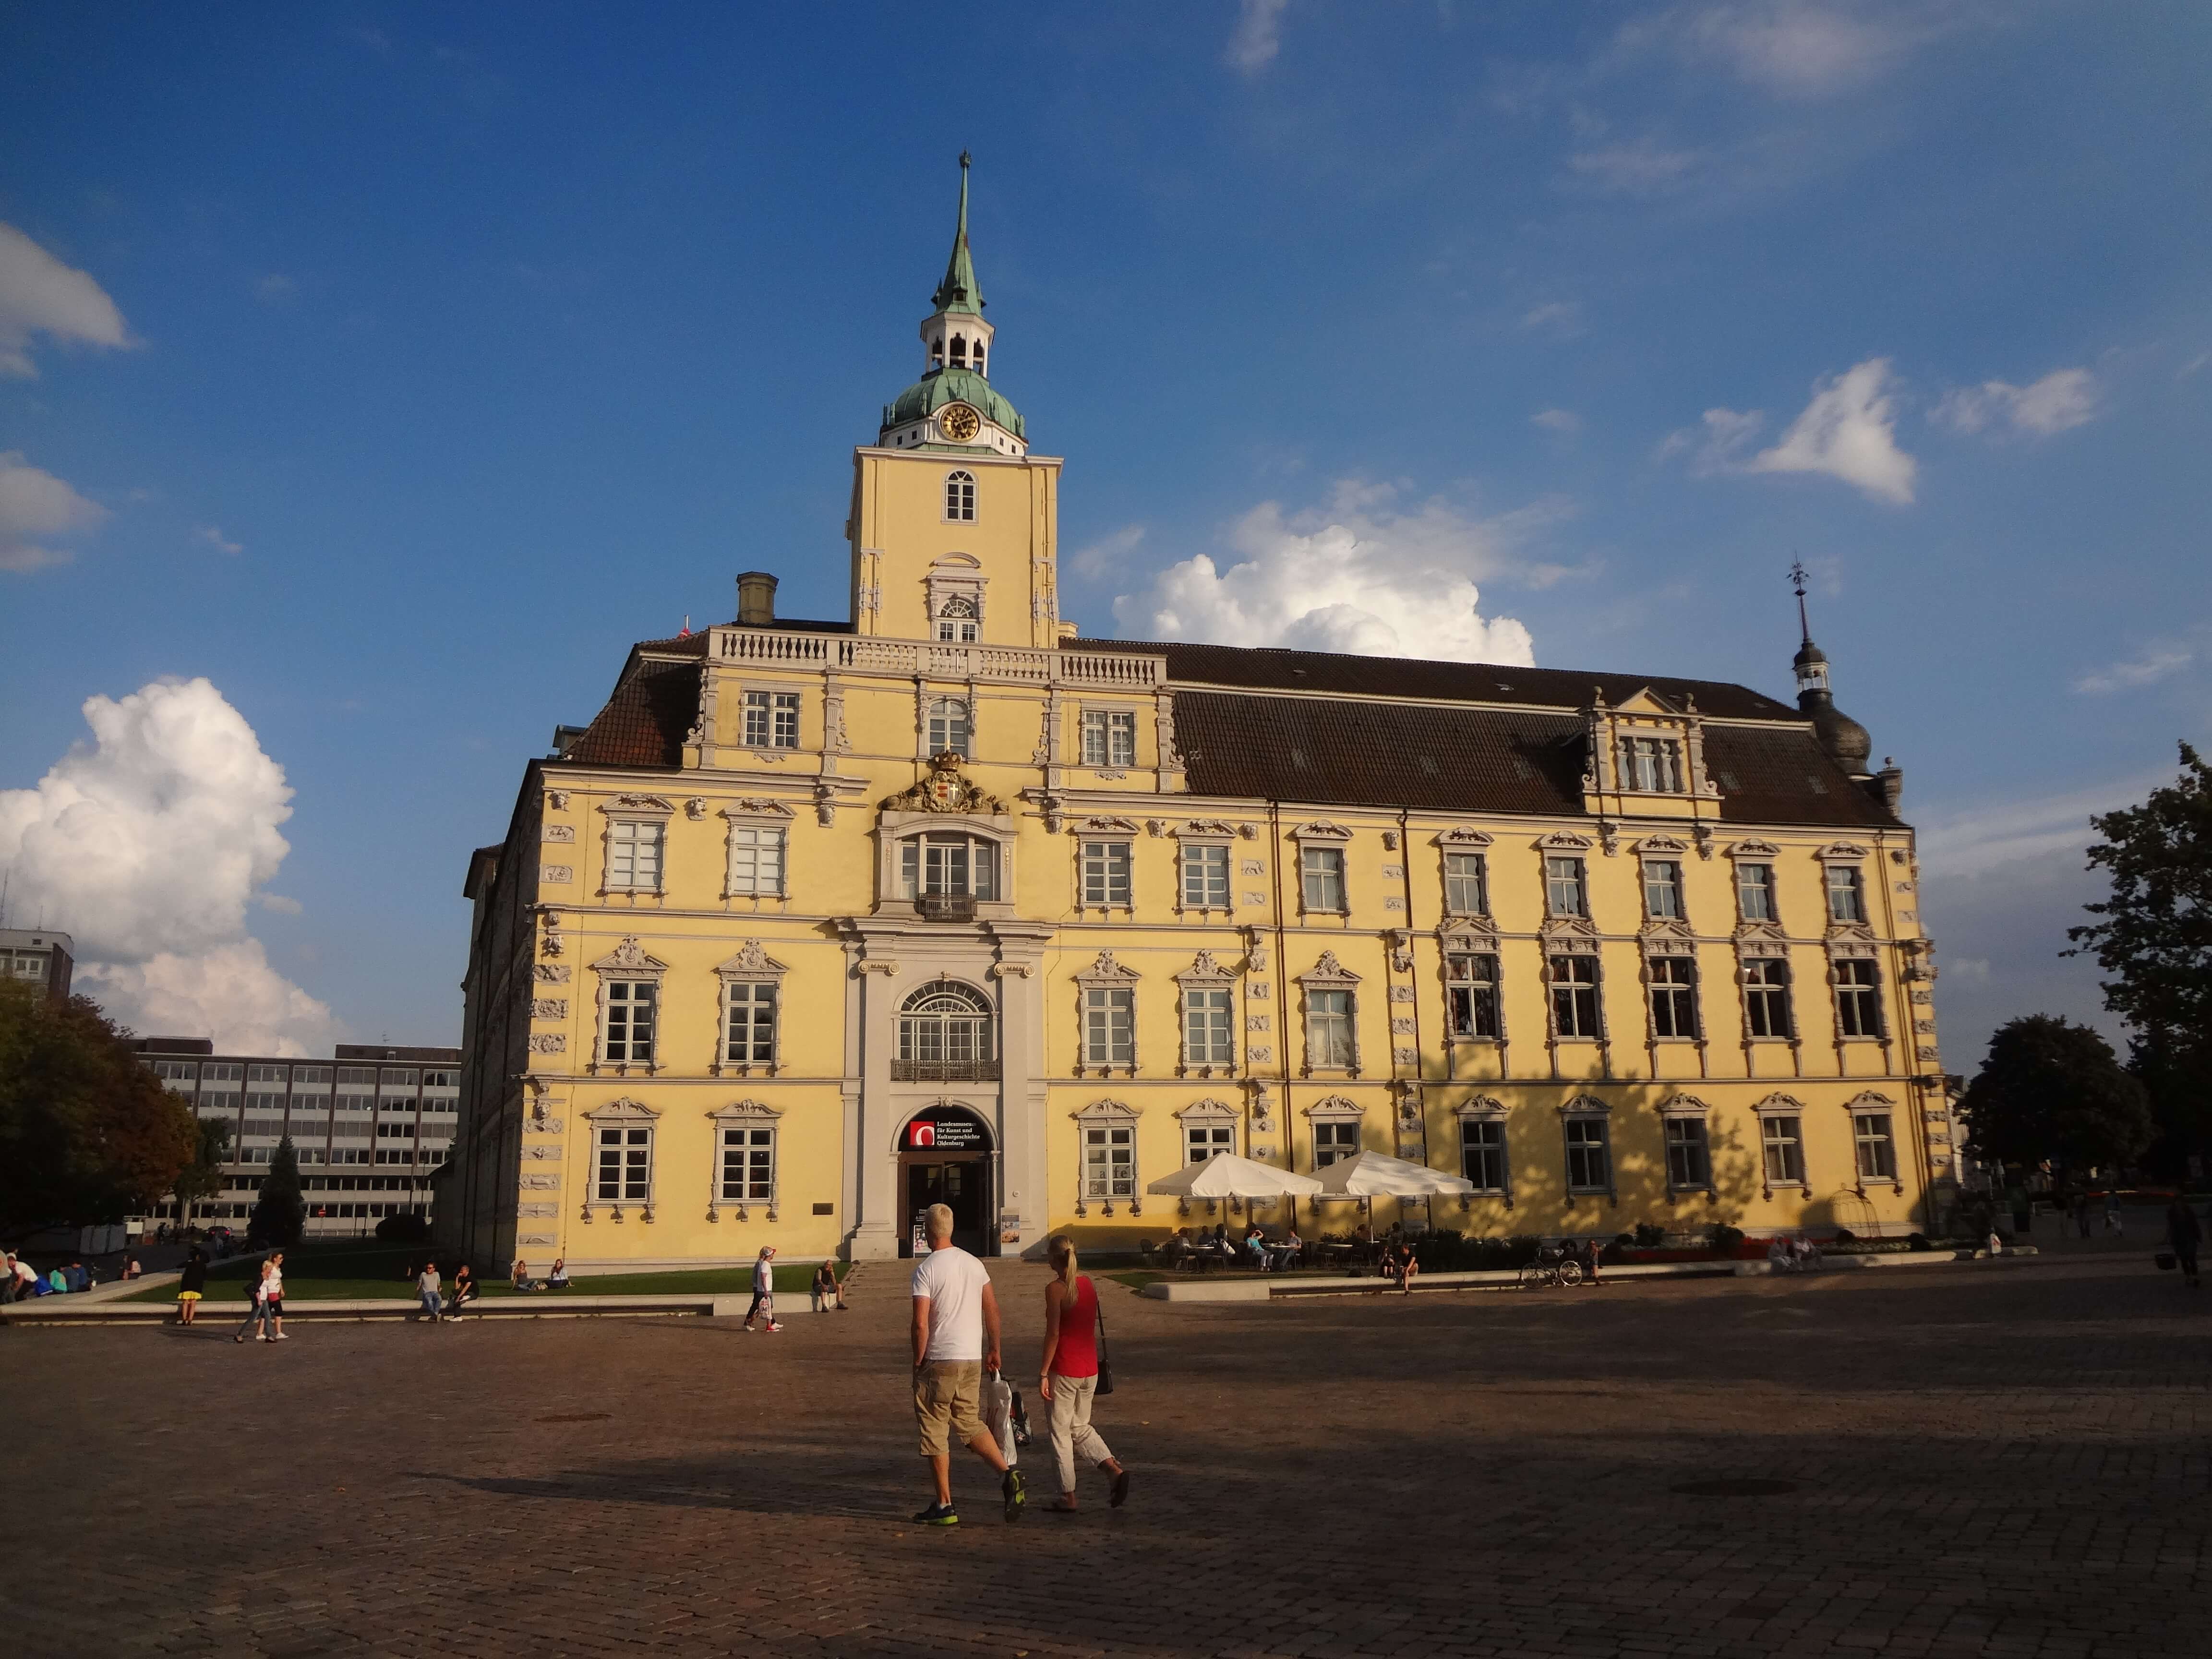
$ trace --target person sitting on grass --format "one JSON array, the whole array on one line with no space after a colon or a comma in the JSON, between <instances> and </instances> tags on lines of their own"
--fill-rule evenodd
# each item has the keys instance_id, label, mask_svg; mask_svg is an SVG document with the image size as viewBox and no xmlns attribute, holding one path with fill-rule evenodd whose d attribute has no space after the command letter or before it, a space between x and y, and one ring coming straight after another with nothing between
<instances>
[{"instance_id":1,"label":"person sitting on grass","mask_svg":"<svg viewBox=\"0 0 2212 1659\"><path fill-rule=\"evenodd\" d=\"M550 1290L563 1290L569 1287L569 1279L565 1266L565 1258L557 1258L552 1267L546 1287Z\"/></svg>"},{"instance_id":2,"label":"person sitting on grass","mask_svg":"<svg viewBox=\"0 0 2212 1659\"><path fill-rule=\"evenodd\" d=\"M526 1261L518 1257L513 1264L510 1278L513 1288L519 1291L528 1291L537 1287L529 1276Z\"/></svg>"}]
</instances>

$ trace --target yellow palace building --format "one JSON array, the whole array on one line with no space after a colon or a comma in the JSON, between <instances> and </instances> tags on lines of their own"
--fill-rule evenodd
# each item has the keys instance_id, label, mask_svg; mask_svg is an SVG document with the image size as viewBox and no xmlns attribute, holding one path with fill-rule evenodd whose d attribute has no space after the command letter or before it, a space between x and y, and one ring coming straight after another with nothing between
<instances>
[{"instance_id":1,"label":"yellow palace building","mask_svg":"<svg viewBox=\"0 0 2212 1659\"><path fill-rule=\"evenodd\" d=\"M794 1256L904 1255L920 1209L945 1200L971 1248L1026 1253L1063 1228L1089 1247L1127 1247L1196 1219L1146 1187L1187 1162L1227 1151L1304 1173L1368 1148L1463 1176L1476 1189L1407 1218L1484 1235L1847 1226L1862 1235L1923 1228L1953 1173L1911 830L1897 817L1899 774L1869 772L1868 734L1834 708L1819 649L1799 650L1796 707L1738 685L1643 676L1078 638L1057 605L1059 459L1038 454L993 377L997 352L968 246L964 171L959 231L921 336L926 367L854 457L848 618L781 619L771 574L741 574L733 622L631 647L605 708L528 765L505 840L472 855L461 1127L437 1206L441 1237L484 1262L565 1256L572 1271L747 1261L767 1242ZM1325 1200L1297 1215L1306 1235L1357 1222L1350 1205Z\"/></svg>"}]
</instances>

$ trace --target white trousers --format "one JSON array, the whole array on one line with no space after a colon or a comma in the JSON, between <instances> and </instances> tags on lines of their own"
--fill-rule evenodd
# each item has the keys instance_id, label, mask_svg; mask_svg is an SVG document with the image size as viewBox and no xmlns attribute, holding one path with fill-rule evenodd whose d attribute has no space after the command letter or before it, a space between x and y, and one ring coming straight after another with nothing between
<instances>
[{"instance_id":1,"label":"white trousers","mask_svg":"<svg viewBox=\"0 0 2212 1659\"><path fill-rule=\"evenodd\" d=\"M1090 1417L1097 1376L1069 1377L1054 1373L1051 1376L1052 1395L1049 1403L1049 1436L1057 1463L1061 1492L1073 1494L1077 1489L1077 1456L1093 1465L1103 1463L1113 1456L1108 1445L1091 1425Z\"/></svg>"}]
</instances>

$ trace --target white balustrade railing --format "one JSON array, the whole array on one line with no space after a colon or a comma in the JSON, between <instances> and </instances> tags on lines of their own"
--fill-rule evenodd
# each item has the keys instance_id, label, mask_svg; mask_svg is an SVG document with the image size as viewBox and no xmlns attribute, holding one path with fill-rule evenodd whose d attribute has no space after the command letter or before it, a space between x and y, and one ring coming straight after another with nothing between
<instances>
[{"instance_id":1,"label":"white balustrade railing","mask_svg":"<svg viewBox=\"0 0 2212 1659\"><path fill-rule=\"evenodd\" d=\"M1008 682L1041 686L1067 685L1142 690L1165 684L1168 676L1164 657L1138 653L887 640L866 636L744 628L719 628L710 630L710 654L718 661L799 668L832 668L846 672L949 680Z\"/></svg>"}]
</instances>

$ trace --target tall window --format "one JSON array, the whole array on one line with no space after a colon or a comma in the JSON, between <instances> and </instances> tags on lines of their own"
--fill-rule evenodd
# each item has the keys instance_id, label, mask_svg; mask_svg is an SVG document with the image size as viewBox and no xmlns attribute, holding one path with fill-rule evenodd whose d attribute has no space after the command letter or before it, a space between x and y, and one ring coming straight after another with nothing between
<instances>
[{"instance_id":1,"label":"tall window","mask_svg":"<svg viewBox=\"0 0 2212 1659\"><path fill-rule=\"evenodd\" d=\"M727 891L733 895L781 896L783 891L785 830L781 826L732 825L729 833Z\"/></svg>"},{"instance_id":2,"label":"tall window","mask_svg":"<svg viewBox=\"0 0 2212 1659\"><path fill-rule=\"evenodd\" d=\"M1655 919L1680 920L1684 914L1681 866L1678 861L1647 859L1643 864L1646 915Z\"/></svg>"},{"instance_id":3,"label":"tall window","mask_svg":"<svg viewBox=\"0 0 2212 1659\"><path fill-rule=\"evenodd\" d=\"M1896 1178L1896 1162L1891 1115L1887 1112L1855 1112L1853 1119L1858 1176L1861 1181L1893 1182Z\"/></svg>"},{"instance_id":4,"label":"tall window","mask_svg":"<svg viewBox=\"0 0 2212 1659\"><path fill-rule=\"evenodd\" d=\"M1771 922L1777 920L1773 867L1767 863L1738 862L1735 872L1741 919L1745 921Z\"/></svg>"},{"instance_id":5,"label":"tall window","mask_svg":"<svg viewBox=\"0 0 2212 1659\"><path fill-rule=\"evenodd\" d=\"M1347 990L1308 989L1304 994L1309 1066L1319 1069L1350 1069L1354 1064L1352 993Z\"/></svg>"},{"instance_id":6,"label":"tall window","mask_svg":"<svg viewBox=\"0 0 2212 1659\"><path fill-rule=\"evenodd\" d=\"M1711 1164L1708 1127L1703 1118L1670 1117L1665 1120L1665 1138L1669 1186L1676 1189L1707 1188L1711 1187Z\"/></svg>"},{"instance_id":7,"label":"tall window","mask_svg":"<svg viewBox=\"0 0 2212 1659\"><path fill-rule=\"evenodd\" d=\"M1498 958L1487 953L1449 953L1445 959L1449 1035L1462 1038L1497 1038L1500 1034L1498 1016Z\"/></svg>"},{"instance_id":8,"label":"tall window","mask_svg":"<svg viewBox=\"0 0 2212 1659\"><path fill-rule=\"evenodd\" d=\"M726 1128L720 1132L720 1197L723 1202L770 1202L775 1196L775 1130L772 1127Z\"/></svg>"},{"instance_id":9,"label":"tall window","mask_svg":"<svg viewBox=\"0 0 2212 1659\"><path fill-rule=\"evenodd\" d=\"M779 988L769 981L732 981L728 986L724 1062L734 1065L769 1064L774 1062Z\"/></svg>"},{"instance_id":10,"label":"tall window","mask_svg":"<svg viewBox=\"0 0 2212 1659\"><path fill-rule=\"evenodd\" d=\"M1485 915L1488 914L1486 857L1481 853L1447 852L1443 856L1447 911L1458 915Z\"/></svg>"},{"instance_id":11,"label":"tall window","mask_svg":"<svg viewBox=\"0 0 2212 1659\"><path fill-rule=\"evenodd\" d=\"M601 1127L597 1132L594 1198L600 1202L647 1202L652 1196L653 1131L649 1127Z\"/></svg>"},{"instance_id":12,"label":"tall window","mask_svg":"<svg viewBox=\"0 0 2212 1659\"><path fill-rule=\"evenodd\" d=\"M653 1057L658 987L654 981L616 980L607 983L604 1057L610 1063L651 1064Z\"/></svg>"},{"instance_id":13,"label":"tall window","mask_svg":"<svg viewBox=\"0 0 2212 1659\"><path fill-rule=\"evenodd\" d=\"M981 993L957 981L938 980L923 986L906 1000L900 1014L898 1058L912 1079L937 1080L973 1076L994 1058L990 1004Z\"/></svg>"},{"instance_id":14,"label":"tall window","mask_svg":"<svg viewBox=\"0 0 2212 1659\"><path fill-rule=\"evenodd\" d=\"M1687 957L1656 957L1648 962L1653 1036L1659 1038L1694 1038L1699 1035L1694 962Z\"/></svg>"},{"instance_id":15,"label":"tall window","mask_svg":"<svg viewBox=\"0 0 2212 1659\"><path fill-rule=\"evenodd\" d=\"M749 690L743 694L743 746L766 749L797 749L799 743L799 694Z\"/></svg>"},{"instance_id":16,"label":"tall window","mask_svg":"<svg viewBox=\"0 0 2212 1659\"><path fill-rule=\"evenodd\" d=\"M1619 753L1622 789L1644 793L1681 793L1683 787L1680 745L1672 740L1646 738L1624 738L1620 740Z\"/></svg>"},{"instance_id":17,"label":"tall window","mask_svg":"<svg viewBox=\"0 0 2212 1659\"><path fill-rule=\"evenodd\" d=\"M1827 867L1826 884L1831 919L1838 923L1864 923L1868 919L1864 896L1863 873L1856 866L1831 863Z\"/></svg>"},{"instance_id":18,"label":"tall window","mask_svg":"<svg viewBox=\"0 0 2212 1659\"><path fill-rule=\"evenodd\" d=\"M1230 848L1224 845L1186 842L1181 849L1181 872L1182 902L1185 908L1230 908Z\"/></svg>"},{"instance_id":19,"label":"tall window","mask_svg":"<svg viewBox=\"0 0 2212 1659\"><path fill-rule=\"evenodd\" d=\"M1237 1132L1232 1125L1225 1123L1187 1124L1185 1133L1187 1164L1202 1164L1215 1157L1234 1153Z\"/></svg>"},{"instance_id":20,"label":"tall window","mask_svg":"<svg viewBox=\"0 0 2212 1659\"><path fill-rule=\"evenodd\" d=\"M1085 709L1082 716L1082 764L1095 767L1127 767L1136 764L1136 716L1133 711Z\"/></svg>"},{"instance_id":21,"label":"tall window","mask_svg":"<svg viewBox=\"0 0 2212 1659\"><path fill-rule=\"evenodd\" d=\"M1360 1123L1357 1121L1317 1121L1313 1127L1315 1143L1315 1167L1319 1170L1355 1155L1360 1151Z\"/></svg>"},{"instance_id":22,"label":"tall window","mask_svg":"<svg viewBox=\"0 0 2212 1659\"><path fill-rule=\"evenodd\" d=\"M956 834L934 833L906 840L900 845L902 894L907 898L940 895L967 895L987 900L995 898L998 849L994 843L978 838Z\"/></svg>"},{"instance_id":23,"label":"tall window","mask_svg":"<svg viewBox=\"0 0 2212 1659\"><path fill-rule=\"evenodd\" d=\"M1571 856L1547 856L1545 860L1548 913L1554 917L1577 917L1588 915L1584 866L1581 858Z\"/></svg>"},{"instance_id":24,"label":"tall window","mask_svg":"<svg viewBox=\"0 0 2212 1659\"><path fill-rule=\"evenodd\" d=\"M963 758L970 758L970 720L969 705L962 699L939 698L930 702L927 715L927 744L932 757L949 750Z\"/></svg>"},{"instance_id":25,"label":"tall window","mask_svg":"<svg viewBox=\"0 0 2212 1659\"><path fill-rule=\"evenodd\" d=\"M975 601L967 595L956 594L946 599L939 609L936 637L940 642L975 642L979 637L979 611Z\"/></svg>"},{"instance_id":26,"label":"tall window","mask_svg":"<svg viewBox=\"0 0 2212 1659\"><path fill-rule=\"evenodd\" d=\"M1747 1022L1752 1037L1788 1038L1793 1035L1790 1001L1789 970L1786 963L1778 958L1754 958L1743 963Z\"/></svg>"},{"instance_id":27,"label":"tall window","mask_svg":"<svg viewBox=\"0 0 2212 1659\"><path fill-rule=\"evenodd\" d=\"M1795 1115L1765 1115L1760 1120L1765 1180L1770 1186L1806 1184L1800 1118Z\"/></svg>"},{"instance_id":28,"label":"tall window","mask_svg":"<svg viewBox=\"0 0 2212 1659\"><path fill-rule=\"evenodd\" d=\"M1131 903L1131 846L1127 841L1085 841L1080 845L1082 903L1085 906L1127 908Z\"/></svg>"},{"instance_id":29,"label":"tall window","mask_svg":"<svg viewBox=\"0 0 2212 1659\"><path fill-rule=\"evenodd\" d=\"M1461 1126L1462 1176L1480 1192L1503 1192L1506 1187L1505 1137L1504 1123L1497 1119L1462 1119Z\"/></svg>"},{"instance_id":30,"label":"tall window","mask_svg":"<svg viewBox=\"0 0 2212 1659\"><path fill-rule=\"evenodd\" d=\"M1134 1197L1135 1190L1133 1130L1126 1127L1101 1127L1085 1129L1084 1193L1086 1198L1105 1200Z\"/></svg>"},{"instance_id":31,"label":"tall window","mask_svg":"<svg viewBox=\"0 0 2212 1659\"><path fill-rule=\"evenodd\" d=\"M1186 1064L1196 1066L1233 1066L1235 1052L1232 1022L1233 1000L1231 988L1206 986L1186 988L1183 998Z\"/></svg>"},{"instance_id":32,"label":"tall window","mask_svg":"<svg viewBox=\"0 0 2212 1659\"><path fill-rule=\"evenodd\" d=\"M1882 1034L1877 968L1874 961L1849 958L1834 963L1838 1019L1840 1034L1846 1037L1880 1037Z\"/></svg>"},{"instance_id":33,"label":"tall window","mask_svg":"<svg viewBox=\"0 0 2212 1659\"><path fill-rule=\"evenodd\" d=\"M1342 849L1333 847L1304 847L1300 854L1304 907L1308 912L1343 913L1346 909L1344 874L1346 866Z\"/></svg>"},{"instance_id":34,"label":"tall window","mask_svg":"<svg viewBox=\"0 0 2212 1659\"><path fill-rule=\"evenodd\" d=\"M1597 958L1593 956L1577 954L1550 957L1551 987L1555 1035L1564 1038L1595 1038L1601 1036Z\"/></svg>"},{"instance_id":35,"label":"tall window","mask_svg":"<svg viewBox=\"0 0 2212 1659\"><path fill-rule=\"evenodd\" d=\"M976 518L976 482L973 474L964 470L957 470L947 474L945 483L945 519L953 522L974 522Z\"/></svg>"},{"instance_id":36,"label":"tall window","mask_svg":"<svg viewBox=\"0 0 2212 1659\"><path fill-rule=\"evenodd\" d=\"M1611 1176L1608 1127L1605 1120L1593 1115L1566 1118L1565 1126L1567 1182L1570 1191L1582 1193L1610 1192Z\"/></svg>"},{"instance_id":37,"label":"tall window","mask_svg":"<svg viewBox=\"0 0 2212 1659\"><path fill-rule=\"evenodd\" d=\"M1133 1066L1133 988L1117 986L1090 986L1084 989L1085 1064L1101 1066Z\"/></svg>"},{"instance_id":38,"label":"tall window","mask_svg":"<svg viewBox=\"0 0 2212 1659\"><path fill-rule=\"evenodd\" d=\"M660 889L665 825L658 822L616 818L609 823L606 886L609 890L658 892Z\"/></svg>"}]
</instances>

